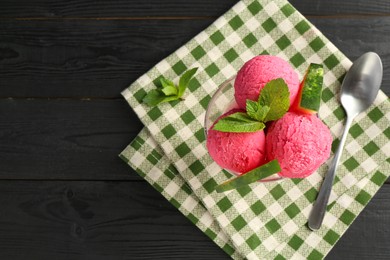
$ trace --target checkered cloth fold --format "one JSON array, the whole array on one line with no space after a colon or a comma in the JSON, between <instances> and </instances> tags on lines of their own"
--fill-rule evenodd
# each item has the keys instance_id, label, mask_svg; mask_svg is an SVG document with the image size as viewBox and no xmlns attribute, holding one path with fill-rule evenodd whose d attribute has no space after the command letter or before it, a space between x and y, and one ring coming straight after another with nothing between
<instances>
[{"instance_id":1,"label":"checkered cloth fold","mask_svg":"<svg viewBox=\"0 0 390 260\"><path fill-rule=\"evenodd\" d=\"M286 179L280 182L254 183L242 189L219 194L213 190L214 186L232 177L212 161L206 150L203 124L206 108L211 97L221 83L236 73L244 62L257 55L264 53L276 55L290 62L302 78L310 62L325 64L323 99L319 116L330 128L336 144L341 135L345 114L337 99L341 81L351 62L309 22L286 1L242 0L206 29L143 75L122 93L146 127L120 155L123 159L226 252L235 259L287 259L298 258L319 259L324 257L388 177L390 170L388 158L390 153L389 132L390 105L386 95L380 92L373 106L355 120L350 132L334 186L322 229L314 233L306 227L307 219L327 168L324 164L318 171L306 179ZM148 91L155 89L158 78L163 76L177 82L184 70L199 66L198 72L186 91L185 101L175 101L152 107L142 104L142 99Z\"/></svg>"}]
</instances>

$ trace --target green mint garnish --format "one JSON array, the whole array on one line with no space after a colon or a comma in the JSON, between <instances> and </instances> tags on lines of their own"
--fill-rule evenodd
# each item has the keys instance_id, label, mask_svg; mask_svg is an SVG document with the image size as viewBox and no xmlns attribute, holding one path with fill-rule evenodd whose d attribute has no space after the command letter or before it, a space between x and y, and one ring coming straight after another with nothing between
<instances>
[{"instance_id":1,"label":"green mint garnish","mask_svg":"<svg viewBox=\"0 0 390 260\"><path fill-rule=\"evenodd\" d=\"M160 78L161 87L158 89L154 89L147 93L147 94L143 99L143 103L144 103L150 106L155 106L161 103L181 99L189 83L197 71L198 68L194 68L187 71L180 77L178 86L171 81L163 77Z\"/></svg>"},{"instance_id":2,"label":"green mint garnish","mask_svg":"<svg viewBox=\"0 0 390 260\"><path fill-rule=\"evenodd\" d=\"M267 106L270 108L269 111L265 117L264 122L273 121L278 119L282 117L288 110L290 105L290 101L289 96L290 95L288 87L284 80L281 78L277 78L279 79L272 80L265 85L260 94L258 102L261 106Z\"/></svg>"},{"instance_id":3,"label":"green mint garnish","mask_svg":"<svg viewBox=\"0 0 390 260\"><path fill-rule=\"evenodd\" d=\"M290 105L289 90L287 85L281 77L270 81L262 89L259 96L258 101L247 100L246 105L246 113L241 112L237 112L220 119L214 126L213 129L223 132L253 132L261 130L265 128L265 122L276 120L282 117L288 110Z\"/></svg>"},{"instance_id":4,"label":"green mint garnish","mask_svg":"<svg viewBox=\"0 0 390 260\"><path fill-rule=\"evenodd\" d=\"M161 91L167 96L176 95L178 94L178 90L176 86L175 86L173 82L167 79L162 77L161 79L160 77L160 82L162 86L162 87Z\"/></svg>"},{"instance_id":5,"label":"green mint garnish","mask_svg":"<svg viewBox=\"0 0 390 260\"><path fill-rule=\"evenodd\" d=\"M276 159L275 159L252 170L246 173L236 177L221 184L217 186L216 187L215 189L218 193L238 188L268 177L272 175L281 171L281 169L280 165Z\"/></svg>"},{"instance_id":6,"label":"green mint garnish","mask_svg":"<svg viewBox=\"0 0 390 260\"><path fill-rule=\"evenodd\" d=\"M159 104L159 103L166 102L174 100L178 99L177 98L176 96L167 96L159 90L153 89L155 90L152 90L144 97L143 102L149 105L150 106L155 106Z\"/></svg>"},{"instance_id":7,"label":"green mint garnish","mask_svg":"<svg viewBox=\"0 0 390 260\"><path fill-rule=\"evenodd\" d=\"M252 118L245 113L239 112L232 114L220 120L214 125L213 129L216 130L224 132L233 132L237 133L242 132L253 132L264 129L265 127L264 123L263 123ZM228 131L224 130L228 129Z\"/></svg>"},{"instance_id":8,"label":"green mint garnish","mask_svg":"<svg viewBox=\"0 0 390 260\"><path fill-rule=\"evenodd\" d=\"M257 102L251 100L247 100L246 105L246 110L248 115L252 118L259 121L264 121L264 120L270 109L270 107L266 106L259 106L261 105Z\"/></svg>"}]
</instances>

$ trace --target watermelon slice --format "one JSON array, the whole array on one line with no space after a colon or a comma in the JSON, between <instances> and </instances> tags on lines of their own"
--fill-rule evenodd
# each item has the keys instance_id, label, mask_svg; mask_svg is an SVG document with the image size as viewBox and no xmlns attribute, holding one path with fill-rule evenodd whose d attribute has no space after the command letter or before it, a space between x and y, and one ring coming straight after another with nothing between
<instances>
[{"instance_id":1,"label":"watermelon slice","mask_svg":"<svg viewBox=\"0 0 390 260\"><path fill-rule=\"evenodd\" d=\"M323 76L324 72L323 70L323 66L319 64L311 63L308 68L304 78L300 85L300 87L296 101L295 108L297 112L308 114L313 114L317 113L320 107L322 90L323 82Z\"/></svg>"},{"instance_id":2,"label":"watermelon slice","mask_svg":"<svg viewBox=\"0 0 390 260\"><path fill-rule=\"evenodd\" d=\"M215 187L215 190L219 193L238 188L268 177L272 175L281 171L281 168L279 162L275 159L254 169L248 172L227 181Z\"/></svg>"}]
</instances>

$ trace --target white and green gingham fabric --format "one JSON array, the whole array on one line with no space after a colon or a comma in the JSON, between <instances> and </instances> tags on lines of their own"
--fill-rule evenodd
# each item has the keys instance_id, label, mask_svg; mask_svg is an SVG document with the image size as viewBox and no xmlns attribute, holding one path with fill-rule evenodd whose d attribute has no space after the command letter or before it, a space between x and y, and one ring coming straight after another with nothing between
<instances>
[{"instance_id":1,"label":"white and green gingham fabric","mask_svg":"<svg viewBox=\"0 0 390 260\"><path fill-rule=\"evenodd\" d=\"M390 151L390 103L386 95L380 92L373 106L355 120L350 132L323 226L319 231L313 232L306 227L308 216L328 165L323 165L317 172L305 179L287 179L277 182L251 184L244 188L219 194L213 190L214 186L232 177L211 160L206 149L203 125L205 111L211 96L222 82L236 74L244 62L257 55L266 53L278 56L290 62L302 78L310 62L321 63L325 66L323 100L319 116L330 128L336 144L341 135L345 115L337 99L341 81L351 62L311 24L285 0L270 1L266 0L242 0L205 30L143 75L122 93L146 127L121 154L122 158L228 254L236 259L320 259L324 257L384 182L390 173L389 155ZM176 101L152 107L142 104L142 99L148 91L156 88L160 75L177 82L184 70L199 66L198 72L185 93L185 101Z\"/></svg>"}]
</instances>

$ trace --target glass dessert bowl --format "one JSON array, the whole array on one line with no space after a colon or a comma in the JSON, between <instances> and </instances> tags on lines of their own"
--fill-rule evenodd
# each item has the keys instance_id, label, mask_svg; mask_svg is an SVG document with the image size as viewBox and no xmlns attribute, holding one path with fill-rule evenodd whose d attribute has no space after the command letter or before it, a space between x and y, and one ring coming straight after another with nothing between
<instances>
[{"instance_id":1,"label":"glass dessert bowl","mask_svg":"<svg viewBox=\"0 0 390 260\"><path fill-rule=\"evenodd\" d=\"M287 61L275 56L265 55L259 55L246 62L235 76L222 83L209 102L206 112L204 125L205 129L207 150L212 159L222 168L234 175L239 176L220 185L220 191L225 191L228 187L232 188L258 181L264 182L280 180L286 178L305 178L312 174L329 158L332 140L332 136L329 129L318 116L323 82L323 66L311 62L301 82L298 75Z\"/></svg>"}]
</instances>

